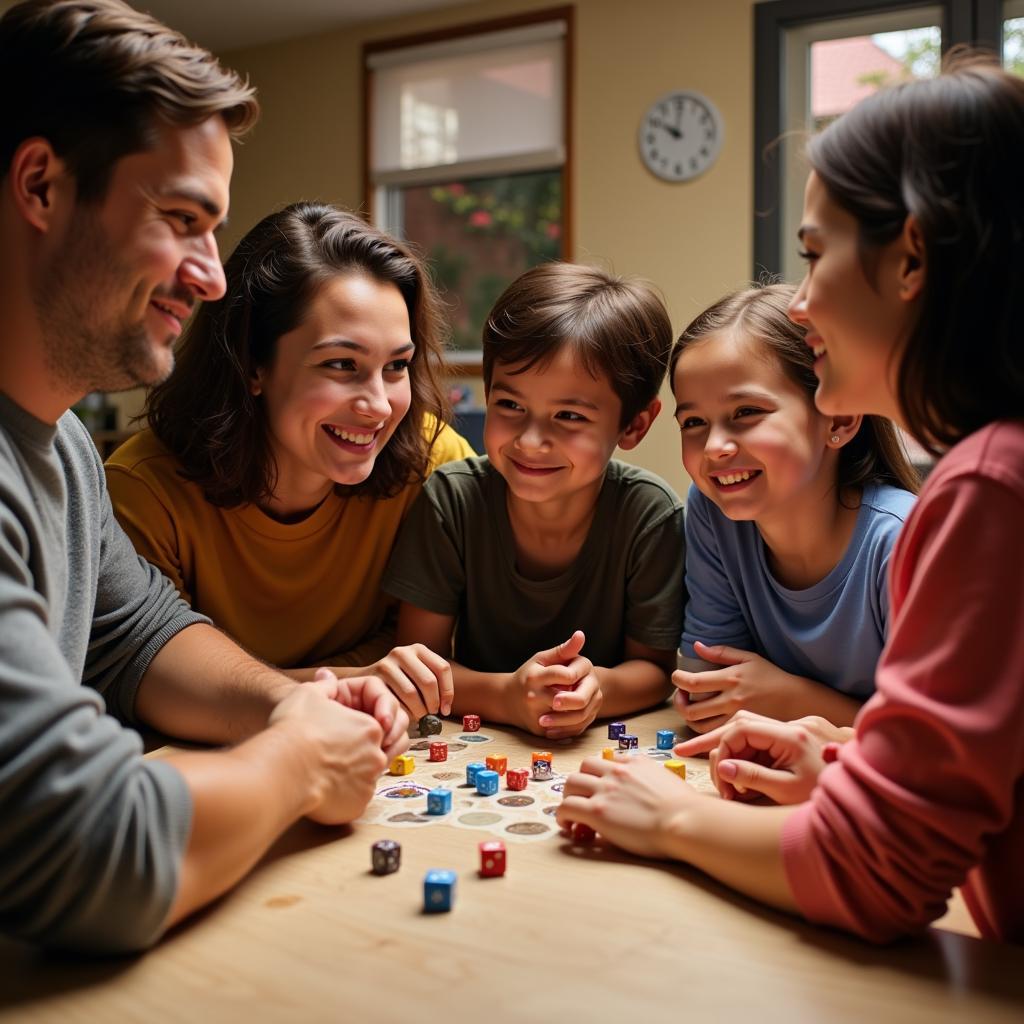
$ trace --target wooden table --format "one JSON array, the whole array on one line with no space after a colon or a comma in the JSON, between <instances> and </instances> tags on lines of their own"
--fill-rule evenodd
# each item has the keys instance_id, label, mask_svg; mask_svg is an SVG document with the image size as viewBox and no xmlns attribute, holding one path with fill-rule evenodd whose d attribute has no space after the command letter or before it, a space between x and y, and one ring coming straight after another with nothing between
<instances>
[{"instance_id":1,"label":"wooden table","mask_svg":"<svg viewBox=\"0 0 1024 1024\"><path fill-rule=\"evenodd\" d=\"M739 897L690 868L642 861L600 846L582 850L559 838L509 845L509 871L503 879L479 879L476 841L493 837L441 824L395 833L377 825L328 830L303 821L286 834L250 878L212 908L180 927L144 957L100 961L55 958L0 939L0 1021L179 1021L197 1024L213 1021L398 1021L561 1022L668 1020L683 1022L919 1022L959 1021L977 1023L1024 1020L1024 949L990 942L936 926L924 938L883 948L796 921ZM452 867L459 872L455 910L449 914L422 914L422 878L429 867ZM401 872L382 878L369 873L369 845L389 834L403 842ZM556 768L569 768L607 744L603 726L565 747L555 747ZM537 741L512 730L490 729L493 750L527 761ZM655 730L679 724L667 708L635 718L630 729L652 746ZM944 922L967 921L958 899Z\"/></svg>"}]
</instances>

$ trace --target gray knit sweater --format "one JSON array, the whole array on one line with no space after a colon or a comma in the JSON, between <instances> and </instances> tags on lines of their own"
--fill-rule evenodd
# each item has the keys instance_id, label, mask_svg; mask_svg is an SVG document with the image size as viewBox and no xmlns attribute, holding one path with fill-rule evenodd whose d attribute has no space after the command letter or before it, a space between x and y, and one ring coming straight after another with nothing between
<instances>
[{"instance_id":1,"label":"gray knit sweater","mask_svg":"<svg viewBox=\"0 0 1024 1024\"><path fill-rule=\"evenodd\" d=\"M37 420L0 393L0 932L50 946L109 952L141 949L158 939L176 891L180 865L191 824L191 800L182 776L169 764L143 760L140 735L118 722L131 722L138 685L156 651L183 627L206 620L190 611L167 579L137 555L113 517L99 457L86 431L70 412L54 427Z\"/></svg>"}]
</instances>

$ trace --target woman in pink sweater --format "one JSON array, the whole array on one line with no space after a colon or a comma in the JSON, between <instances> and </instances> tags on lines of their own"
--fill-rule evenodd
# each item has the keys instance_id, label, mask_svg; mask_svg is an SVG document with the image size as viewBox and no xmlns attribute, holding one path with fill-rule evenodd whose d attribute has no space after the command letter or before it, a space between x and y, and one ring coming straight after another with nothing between
<instances>
[{"instance_id":1,"label":"woman in pink sweater","mask_svg":"<svg viewBox=\"0 0 1024 1024\"><path fill-rule=\"evenodd\" d=\"M812 140L801 240L809 270L790 310L816 354L817 406L826 414L869 413L893 418L940 458L897 542L890 566L891 633L877 671L877 691L857 716L853 735L826 766L822 742L834 738L821 722L769 723L749 715L676 748L686 756L716 746L711 766L724 801L697 794L656 762L587 760L568 781L558 817L563 826L582 821L636 854L685 860L735 888L780 908L881 941L919 930L942 914L952 889L960 885L982 935L1024 943L1024 553L1024 190L1020 185L1020 157L1024 150L1024 82L975 57L962 58L936 80L906 84L867 99ZM751 806L758 795L802 802L778 806Z\"/></svg>"}]
</instances>

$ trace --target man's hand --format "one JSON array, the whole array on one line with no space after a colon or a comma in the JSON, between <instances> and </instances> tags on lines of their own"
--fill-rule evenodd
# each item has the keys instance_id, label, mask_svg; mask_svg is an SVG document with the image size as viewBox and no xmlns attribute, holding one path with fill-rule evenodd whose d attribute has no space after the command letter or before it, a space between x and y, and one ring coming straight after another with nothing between
<instances>
[{"instance_id":1,"label":"man's hand","mask_svg":"<svg viewBox=\"0 0 1024 1024\"><path fill-rule=\"evenodd\" d=\"M304 813L314 820L326 824L340 824L352 821L363 811L374 794L376 785L389 760L384 748L385 734L381 722L363 708L371 708L386 720L394 710L381 707L380 696L386 696L385 704L395 700L379 680L338 680L325 668L314 682L295 687L270 714L269 727L288 735L295 756L303 762L306 771L300 774L310 780L310 794ZM405 714L398 708L391 731Z\"/></svg>"}]
</instances>

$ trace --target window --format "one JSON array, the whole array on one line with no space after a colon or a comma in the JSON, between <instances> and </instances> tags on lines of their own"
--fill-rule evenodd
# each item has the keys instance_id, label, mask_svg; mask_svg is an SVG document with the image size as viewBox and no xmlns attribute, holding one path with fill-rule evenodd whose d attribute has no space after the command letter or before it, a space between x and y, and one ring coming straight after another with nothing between
<instances>
[{"instance_id":1,"label":"window","mask_svg":"<svg viewBox=\"0 0 1024 1024\"><path fill-rule=\"evenodd\" d=\"M367 46L364 56L367 76L367 199L375 224L414 243L426 257L448 306L457 363L479 364L480 335L485 316L502 290L524 270L542 261L570 256L568 179L570 127L569 97L572 9L561 9L465 28L443 38L432 35Z\"/></svg>"},{"instance_id":2,"label":"window","mask_svg":"<svg viewBox=\"0 0 1024 1024\"><path fill-rule=\"evenodd\" d=\"M776 0L755 6L755 39L756 55L754 276L768 272L796 282L802 274L795 240L807 171L801 155L806 133L822 127L872 91L895 81L936 75L942 52L958 42L973 42L998 52L1001 46L1008 66L1015 59L1024 64L1024 0L931 0ZM1014 29L1018 6L1022 21ZM1000 14L1006 19L1000 32Z\"/></svg>"},{"instance_id":3,"label":"window","mask_svg":"<svg viewBox=\"0 0 1024 1024\"><path fill-rule=\"evenodd\" d=\"M1024 0L1008 0L1003 6L1002 43L1002 56L1005 68L1016 74L1024 77Z\"/></svg>"}]
</instances>

